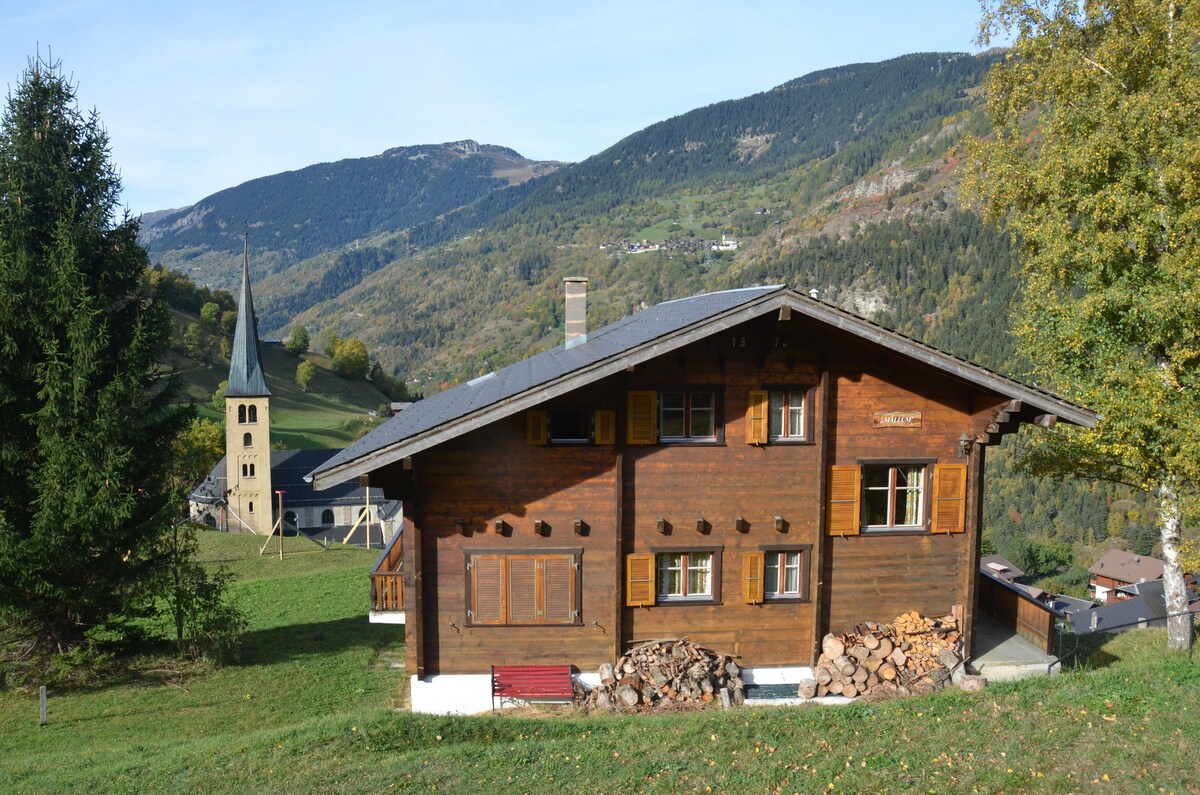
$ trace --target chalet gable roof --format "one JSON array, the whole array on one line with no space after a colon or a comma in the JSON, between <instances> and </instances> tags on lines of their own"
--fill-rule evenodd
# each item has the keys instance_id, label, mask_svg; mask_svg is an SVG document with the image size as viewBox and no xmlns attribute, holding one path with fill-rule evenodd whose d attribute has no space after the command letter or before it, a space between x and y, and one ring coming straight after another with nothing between
<instances>
[{"instance_id":1,"label":"chalet gable roof","mask_svg":"<svg viewBox=\"0 0 1200 795\"><path fill-rule=\"evenodd\" d=\"M1030 387L897 333L783 285L775 285L714 292L662 303L589 333L586 342L568 348L560 346L417 402L313 471L314 486L319 490L400 460L499 419L538 406L548 400L756 318L774 312L792 312L883 347L1020 404L1024 410L1091 428L1097 415L1042 390Z\"/></svg>"},{"instance_id":2,"label":"chalet gable roof","mask_svg":"<svg viewBox=\"0 0 1200 795\"><path fill-rule=\"evenodd\" d=\"M1107 552L1088 569L1089 574L1128 583L1146 582L1162 578L1164 564L1162 560L1117 549L1112 549Z\"/></svg>"}]
</instances>

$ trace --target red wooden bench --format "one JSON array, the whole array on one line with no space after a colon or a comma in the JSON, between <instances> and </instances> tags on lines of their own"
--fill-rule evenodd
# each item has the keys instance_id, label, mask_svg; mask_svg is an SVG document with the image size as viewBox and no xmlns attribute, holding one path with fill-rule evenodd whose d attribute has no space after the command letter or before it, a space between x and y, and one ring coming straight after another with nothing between
<instances>
[{"instance_id":1,"label":"red wooden bench","mask_svg":"<svg viewBox=\"0 0 1200 795\"><path fill-rule=\"evenodd\" d=\"M493 665L491 669L493 707L495 711L497 697L503 704L504 699L535 700L572 700L574 695L570 665Z\"/></svg>"}]
</instances>

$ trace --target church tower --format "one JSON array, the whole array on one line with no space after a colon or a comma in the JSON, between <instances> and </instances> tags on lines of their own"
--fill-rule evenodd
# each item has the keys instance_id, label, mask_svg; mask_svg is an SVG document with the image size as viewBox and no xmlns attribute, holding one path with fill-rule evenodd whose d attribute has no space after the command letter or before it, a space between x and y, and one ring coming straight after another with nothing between
<instances>
[{"instance_id":1,"label":"church tower","mask_svg":"<svg viewBox=\"0 0 1200 795\"><path fill-rule=\"evenodd\" d=\"M228 492L227 500L231 515L228 525L230 530L270 534L274 524L272 514L271 449L269 423L269 393L263 374L250 283L247 240L244 252L243 277L239 301L237 322L232 350L228 387L225 394L226 414L226 472Z\"/></svg>"}]
</instances>

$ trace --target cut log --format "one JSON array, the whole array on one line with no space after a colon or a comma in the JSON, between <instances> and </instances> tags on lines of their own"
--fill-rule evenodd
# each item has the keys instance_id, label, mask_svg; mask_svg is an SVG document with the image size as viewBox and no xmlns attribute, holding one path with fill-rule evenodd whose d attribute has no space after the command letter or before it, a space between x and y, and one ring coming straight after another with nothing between
<instances>
[{"instance_id":1,"label":"cut log","mask_svg":"<svg viewBox=\"0 0 1200 795\"><path fill-rule=\"evenodd\" d=\"M824 655L830 659L835 659L845 653L845 646L843 642L833 634L829 633L822 639L822 650Z\"/></svg>"},{"instance_id":2,"label":"cut log","mask_svg":"<svg viewBox=\"0 0 1200 795\"><path fill-rule=\"evenodd\" d=\"M847 656L843 655L834 660L834 669L844 676L851 676L857 666L853 660Z\"/></svg>"},{"instance_id":3,"label":"cut log","mask_svg":"<svg viewBox=\"0 0 1200 795\"><path fill-rule=\"evenodd\" d=\"M810 699L816 696L818 685L815 680L807 679L799 683L797 696L801 698Z\"/></svg>"},{"instance_id":4,"label":"cut log","mask_svg":"<svg viewBox=\"0 0 1200 795\"><path fill-rule=\"evenodd\" d=\"M635 707L639 702L641 697L639 692L629 685L623 684L617 687L615 694L618 702L627 707Z\"/></svg>"}]
</instances>

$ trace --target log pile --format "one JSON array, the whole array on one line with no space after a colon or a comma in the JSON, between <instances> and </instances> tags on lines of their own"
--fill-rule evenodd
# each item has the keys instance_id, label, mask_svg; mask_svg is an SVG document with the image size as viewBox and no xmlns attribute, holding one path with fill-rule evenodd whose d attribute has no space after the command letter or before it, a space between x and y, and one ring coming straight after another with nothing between
<instances>
[{"instance_id":1,"label":"log pile","mask_svg":"<svg viewBox=\"0 0 1200 795\"><path fill-rule=\"evenodd\" d=\"M599 667L600 683L587 694L585 707L615 710L626 709L659 709L674 706L698 708L714 704L727 707L744 703L744 687L740 668L732 656L718 653L685 639L650 641L631 649L613 665L606 663Z\"/></svg>"},{"instance_id":2,"label":"log pile","mask_svg":"<svg viewBox=\"0 0 1200 795\"><path fill-rule=\"evenodd\" d=\"M926 694L941 687L960 665L958 621L952 616L925 618L914 611L900 616L890 625L867 622L848 631L826 635L822 642L822 653L814 670L815 679L800 683L798 695L803 698L837 695L852 697L875 693L895 695Z\"/></svg>"}]
</instances>

